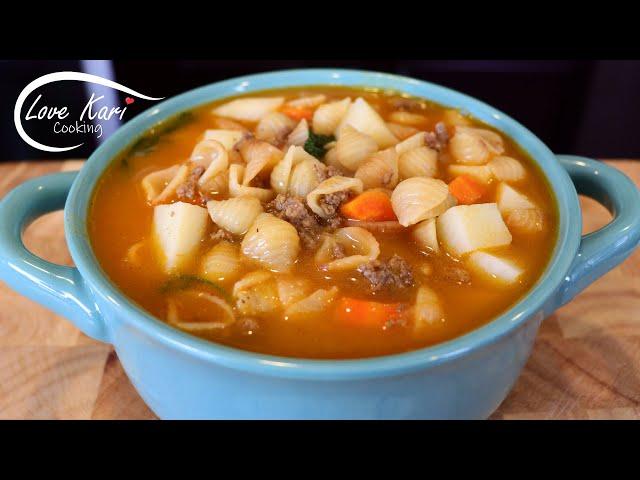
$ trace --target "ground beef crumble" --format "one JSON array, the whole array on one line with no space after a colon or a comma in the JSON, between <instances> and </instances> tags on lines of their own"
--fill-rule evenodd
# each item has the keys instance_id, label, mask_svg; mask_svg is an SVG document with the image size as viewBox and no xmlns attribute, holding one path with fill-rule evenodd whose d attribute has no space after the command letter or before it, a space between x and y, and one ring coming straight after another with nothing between
<instances>
[{"instance_id":1,"label":"ground beef crumble","mask_svg":"<svg viewBox=\"0 0 640 480\"><path fill-rule=\"evenodd\" d=\"M396 109L404 111L415 112L422 112L423 107L421 102L417 100L406 98L395 98L390 100L391 105Z\"/></svg>"},{"instance_id":2,"label":"ground beef crumble","mask_svg":"<svg viewBox=\"0 0 640 480\"><path fill-rule=\"evenodd\" d=\"M332 216L325 219L325 224L331 229L336 229L341 228L344 222L344 218L340 215L336 214Z\"/></svg>"},{"instance_id":3,"label":"ground beef crumble","mask_svg":"<svg viewBox=\"0 0 640 480\"><path fill-rule=\"evenodd\" d=\"M331 177L336 176L341 176L345 174L339 167L331 165L326 167L319 164L315 164L314 167L319 181L321 182Z\"/></svg>"},{"instance_id":4,"label":"ground beef crumble","mask_svg":"<svg viewBox=\"0 0 640 480\"><path fill-rule=\"evenodd\" d=\"M449 140L449 135L446 126L443 122L438 122L434 128L434 132L427 132L425 135L425 141L427 146L436 150L441 151L447 144Z\"/></svg>"},{"instance_id":5,"label":"ground beef crumble","mask_svg":"<svg viewBox=\"0 0 640 480\"><path fill-rule=\"evenodd\" d=\"M185 201L192 202L199 199L198 181L206 169L202 166L197 166L191 170L185 182L176 188L176 195L180 201Z\"/></svg>"},{"instance_id":6,"label":"ground beef crumble","mask_svg":"<svg viewBox=\"0 0 640 480\"><path fill-rule=\"evenodd\" d=\"M370 288L374 293L386 287L393 288L400 288L412 286L414 282L412 270L406 261L395 253L391 258L386 261L374 260L358 267L358 270L370 284Z\"/></svg>"},{"instance_id":7,"label":"ground beef crumble","mask_svg":"<svg viewBox=\"0 0 640 480\"><path fill-rule=\"evenodd\" d=\"M321 196L318 202L320 206L323 211L327 216L332 217L336 215L341 204L350 198L351 192L344 190Z\"/></svg>"},{"instance_id":8,"label":"ground beef crumble","mask_svg":"<svg viewBox=\"0 0 640 480\"><path fill-rule=\"evenodd\" d=\"M319 241L322 228L317 218L307 207L303 199L299 197L286 195L282 194L278 194L275 199L270 202L266 205L266 211L272 213L282 219L292 224L296 229L303 245L305 248L312 249L316 247Z\"/></svg>"},{"instance_id":9,"label":"ground beef crumble","mask_svg":"<svg viewBox=\"0 0 640 480\"><path fill-rule=\"evenodd\" d=\"M471 276L469 272L463 268L459 266L455 265L447 265L442 267L439 273L441 277L450 282L454 282L460 284L469 284L471 281Z\"/></svg>"}]
</instances>

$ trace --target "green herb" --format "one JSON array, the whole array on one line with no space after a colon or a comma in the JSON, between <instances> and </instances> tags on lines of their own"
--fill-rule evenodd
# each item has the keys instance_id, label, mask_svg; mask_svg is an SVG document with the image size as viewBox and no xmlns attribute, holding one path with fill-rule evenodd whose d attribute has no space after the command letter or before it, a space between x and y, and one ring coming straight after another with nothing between
<instances>
[{"instance_id":1,"label":"green herb","mask_svg":"<svg viewBox=\"0 0 640 480\"><path fill-rule=\"evenodd\" d=\"M209 280L193 275L184 274L175 277L167 281L161 288L161 293L165 293L173 291L183 290L189 288L195 284L213 288L229 304L233 305L232 299L227 290L218 284Z\"/></svg>"},{"instance_id":2,"label":"green herb","mask_svg":"<svg viewBox=\"0 0 640 480\"><path fill-rule=\"evenodd\" d=\"M306 152L319 159L323 158L326 152L325 145L335 140L335 137L332 135L323 135L315 134L309 129L309 135L304 145L304 149Z\"/></svg>"}]
</instances>

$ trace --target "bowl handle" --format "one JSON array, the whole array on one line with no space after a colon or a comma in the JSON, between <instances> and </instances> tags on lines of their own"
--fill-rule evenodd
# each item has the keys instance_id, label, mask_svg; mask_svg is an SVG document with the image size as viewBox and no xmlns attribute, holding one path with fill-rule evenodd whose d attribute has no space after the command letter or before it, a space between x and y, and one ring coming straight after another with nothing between
<instances>
[{"instance_id":1,"label":"bowl handle","mask_svg":"<svg viewBox=\"0 0 640 480\"><path fill-rule=\"evenodd\" d=\"M640 193L634 183L620 171L599 161L583 157L570 155L556 155L560 162L567 171L576 188L577 192L594 199L607 208L613 216L613 220L601 229L583 236L577 255L559 292L559 305L564 305L590 284L626 259L640 243Z\"/></svg>"},{"instance_id":2,"label":"bowl handle","mask_svg":"<svg viewBox=\"0 0 640 480\"><path fill-rule=\"evenodd\" d=\"M35 219L49 212L62 209L77 173L78 172L66 172L36 178L23 183L7 194L0 204L0 278L12 288L25 296L42 304L55 312L68 318L84 333L100 341L107 341L108 336L102 319L93 300L92 295L79 272L76 268L54 264L36 256L26 249L22 241L22 234L27 226Z\"/></svg>"}]
</instances>

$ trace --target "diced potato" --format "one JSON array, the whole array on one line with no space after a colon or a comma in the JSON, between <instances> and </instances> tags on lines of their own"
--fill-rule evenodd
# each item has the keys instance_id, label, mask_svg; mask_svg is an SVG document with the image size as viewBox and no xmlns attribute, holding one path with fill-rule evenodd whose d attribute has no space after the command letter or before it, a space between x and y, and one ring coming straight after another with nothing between
<instances>
[{"instance_id":1,"label":"diced potato","mask_svg":"<svg viewBox=\"0 0 640 480\"><path fill-rule=\"evenodd\" d=\"M496 192L496 200L500 211L503 215L513 210L520 209L534 209L538 207L526 196L502 181L498 186Z\"/></svg>"},{"instance_id":2,"label":"diced potato","mask_svg":"<svg viewBox=\"0 0 640 480\"><path fill-rule=\"evenodd\" d=\"M440 239L447 250L451 253L458 256L480 249L503 246L511 243L512 237L495 203L487 203L485 204L463 205L456 206L449 209L437 219L437 231Z\"/></svg>"},{"instance_id":3,"label":"diced potato","mask_svg":"<svg viewBox=\"0 0 640 480\"><path fill-rule=\"evenodd\" d=\"M251 97L233 100L218 107L213 110L214 114L220 116L242 121L255 122L259 121L262 117L269 113L277 110L284 102L284 97Z\"/></svg>"},{"instance_id":4,"label":"diced potato","mask_svg":"<svg viewBox=\"0 0 640 480\"><path fill-rule=\"evenodd\" d=\"M214 140L218 142L224 146L226 150L231 150L235 144L243 138L244 134L242 131L234 130L221 130L211 129L205 131L204 140Z\"/></svg>"},{"instance_id":5,"label":"diced potato","mask_svg":"<svg viewBox=\"0 0 640 480\"><path fill-rule=\"evenodd\" d=\"M338 128L337 133L340 137L340 132L345 125L350 125L357 130L369 136L375 140L381 150L395 144L399 141L391 132L384 121L380 116L363 98L359 97L352 103Z\"/></svg>"},{"instance_id":6,"label":"diced potato","mask_svg":"<svg viewBox=\"0 0 640 480\"><path fill-rule=\"evenodd\" d=\"M486 252L478 251L470 254L467 260L468 267L474 272L487 279L500 284L512 284L516 282L523 273L523 269L518 266L513 262Z\"/></svg>"},{"instance_id":7,"label":"diced potato","mask_svg":"<svg viewBox=\"0 0 640 480\"><path fill-rule=\"evenodd\" d=\"M154 217L153 226L155 238L162 255L162 264L164 269L169 272L177 270L184 266L193 256L196 252L197 248L205 234L208 218L207 209L192 204L181 202L177 203L160 205L154 208Z\"/></svg>"},{"instance_id":8,"label":"diced potato","mask_svg":"<svg viewBox=\"0 0 640 480\"><path fill-rule=\"evenodd\" d=\"M461 175L468 175L472 177L480 182L485 184L489 184L492 180L493 176L491 169L486 165L479 166L459 165L453 164L448 166L448 172L451 177L457 177Z\"/></svg>"}]
</instances>

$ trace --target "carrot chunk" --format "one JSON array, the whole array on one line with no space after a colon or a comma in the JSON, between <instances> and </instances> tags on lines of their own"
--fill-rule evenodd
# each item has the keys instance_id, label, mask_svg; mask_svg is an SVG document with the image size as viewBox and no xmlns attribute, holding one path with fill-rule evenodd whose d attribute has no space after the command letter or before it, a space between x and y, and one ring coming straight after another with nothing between
<instances>
[{"instance_id":1,"label":"carrot chunk","mask_svg":"<svg viewBox=\"0 0 640 480\"><path fill-rule=\"evenodd\" d=\"M354 326L382 328L388 320L398 317L400 313L402 304L394 303L389 304L347 297L343 297L337 302L335 318L344 324Z\"/></svg>"},{"instance_id":2,"label":"carrot chunk","mask_svg":"<svg viewBox=\"0 0 640 480\"><path fill-rule=\"evenodd\" d=\"M313 118L314 109L304 108L289 107L286 106L281 109L281 112L293 119L299 121L305 119L309 121Z\"/></svg>"},{"instance_id":3,"label":"carrot chunk","mask_svg":"<svg viewBox=\"0 0 640 480\"><path fill-rule=\"evenodd\" d=\"M398 220L393 210L390 198L384 191L376 190L369 190L359 195L350 201L342 205L340 209L342 214L349 219L367 221L389 221Z\"/></svg>"},{"instance_id":4,"label":"carrot chunk","mask_svg":"<svg viewBox=\"0 0 640 480\"><path fill-rule=\"evenodd\" d=\"M486 191L485 187L468 175L460 175L453 180L449 185L449 192L457 199L459 204L472 204L478 202L484 195Z\"/></svg>"}]
</instances>

